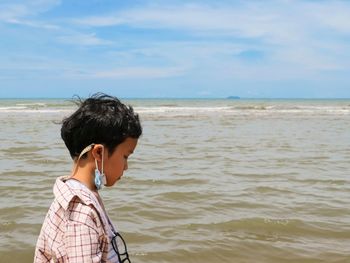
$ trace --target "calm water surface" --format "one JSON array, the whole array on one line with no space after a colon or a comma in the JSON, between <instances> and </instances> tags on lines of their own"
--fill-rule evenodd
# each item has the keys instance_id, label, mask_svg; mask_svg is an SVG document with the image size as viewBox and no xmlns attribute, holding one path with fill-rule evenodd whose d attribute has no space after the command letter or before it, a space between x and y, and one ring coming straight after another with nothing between
<instances>
[{"instance_id":1,"label":"calm water surface","mask_svg":"<svg viewBox=\"0 0 350 263\"><path fill-rule=\"evenodd\" d=\"M121 181L113 187L101 191L111 218L127 241L131 256L132 262L232 262L236 263L253 262L265 263L290 262L350 262L350 100L135 100L130 102L140 114L144 127L144 133L134 154L130 159L129 168ZM60 138L60 121L74 110L74 104L61 100L0 100L1 141L0 212L0 262L32 262L36 240L46 213L53 198L52 187L56 177L69 174L72 165L68 152Z\"/></svg>"}]
</instances>

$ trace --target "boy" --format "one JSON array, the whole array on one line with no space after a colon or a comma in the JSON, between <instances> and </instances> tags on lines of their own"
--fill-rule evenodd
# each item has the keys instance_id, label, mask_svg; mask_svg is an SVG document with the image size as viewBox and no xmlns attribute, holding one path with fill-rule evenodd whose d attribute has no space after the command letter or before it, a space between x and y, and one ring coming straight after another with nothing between
<instances>
[{"instance_id":1,"label":"boy","mask_svg":"<svg viewBox=\"0 0 350 263\"><path fill-rule=\"evenodd\" d=\"M134 113L131 106L126 106L114 97L99 93L83 101L79 101L79 109L62 121L61 136L74 162L74 167L71 176L57 178L53 191L55 198L47 214L38 239L35 251L34 262L130 262L125 242L121 236L115 229L106 212L101 198L98 192L103 186L112 186L120 179L124 171L128 169L127 159L133 152L142 133L142 129L138 115Z\"/></svg>"}]
</instances>

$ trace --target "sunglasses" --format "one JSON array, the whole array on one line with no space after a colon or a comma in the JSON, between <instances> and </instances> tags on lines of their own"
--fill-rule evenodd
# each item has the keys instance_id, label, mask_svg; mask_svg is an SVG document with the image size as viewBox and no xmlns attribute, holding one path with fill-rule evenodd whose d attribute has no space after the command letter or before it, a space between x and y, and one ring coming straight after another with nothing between
<instances>
[{"instance_id":1,"label":"sunglasses","mask_svg":"<svg viewBox=\"0 0 350 263\"><path fill-rule=\"evenodd\" d=\"M114 232L114 236L115 235L112 239L112 246L117 255L119 262L122 263L126 262L127 263L131 263L128 253L127 248L125 241L121 235L117 232Z\"/></svg>"}]
</instances>

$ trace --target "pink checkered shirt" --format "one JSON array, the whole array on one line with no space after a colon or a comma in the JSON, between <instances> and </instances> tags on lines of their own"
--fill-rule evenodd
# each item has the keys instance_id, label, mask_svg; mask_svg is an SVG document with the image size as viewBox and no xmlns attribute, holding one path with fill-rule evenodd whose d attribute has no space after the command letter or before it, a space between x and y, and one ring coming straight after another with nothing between
<instances>
[{"instance_id":1,"label":"pink checkered shirt","mask_svg":"<svg viewBox=\"0 0 350 263\"><path fill-rule=\"evenodd\" d=\"M64 181L64 177L57 178L53 189L55 198L47 214L38 239L35 251L34 262L107 262L109 239L107 229L108 223L101 210L101 207L91 191L83 188L79 189L70 188Z\"/></svg>"}]
</instances>

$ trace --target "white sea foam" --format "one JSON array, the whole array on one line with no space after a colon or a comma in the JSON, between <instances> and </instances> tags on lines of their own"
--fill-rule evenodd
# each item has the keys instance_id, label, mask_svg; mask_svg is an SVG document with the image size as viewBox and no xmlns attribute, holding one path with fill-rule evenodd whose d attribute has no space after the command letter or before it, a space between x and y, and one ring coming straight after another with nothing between
<instances>
[{"instance_id":1,"label":"white sea foam","mask_svg":"<svg viewBox=\"0 0 350 263\"><path fill-rule=\"evenodd\" d=\"M22 111L28 108L24 106L10 106L8 107L0 107L0 112L16 111Z\"/></svg>"},{"instance_id":2,"label":"white sea foam","mask_svg":"<svg viewBox=\"0 0 350 263\"><path fill-rule=\"evenodd\" d=\"M230 111L230 107L175 107L160 106L156 107L135 107L135 111L139 113L200 113L217 112L221 112Z\"/></svg>"},{"instance_id":3,"label":"white sea foam","mask_svg":"<svg viewBox=\"0 0 350 263\"><path fill-rule=\"evenodd\" d=\"M324 115L345 115L350 114L350 107L336 106L293 106L289 107L283 106L263 106L245 105L247 106L229 107L231 106L221 107L164 107L160 106L156 107L135 107L135 111L141 114L152 115L188 115L197 114L202 115L216 113L224 114L241 115L259 115L282 114L291 114Z\"/></svg>"},{"instance_id":4,"label":"white sea foam","mask_svg":"<svg viewBox=\"0 0 350 263\"><path fill-rule=\"evenodd\" d=\"M276 115L321 115L350 115L350 103L347 101L294 101L280 101L276 100L266 101L244 101L234 102L227 100L208 101L194 100L173 100L170 106L168 101L157 100L151 102L146 100L144 101L138 101L134 107L135 111L141 115L158 116L185 116L189 115L200 116L217 114L234 115L248 115L257 116ZM6 101L0 102L0 113L18 113L33 114L40 113L44 114L73 112L76 106L63 101L49 101L14 101L16 102Z\"/></svg>"},{"instance_id":5,"label":"white sea foam","mask_svg":"<svg viewBox=\"0 0 350 263\"><path fill-rule=\"evenodd\" d=\"M0 107L0 113L22 113L26 114L29 113L33 113L37 114L38 113L56 113L67 112L71 112L72 110L56 108L44 108L36 109L30 108L23 106L14 106L10 107Z\"/></svg>"},{"instance_id":6,"label":"white sea foam","mask_svg":"<svg viewBox=\"0 0 350 263\"><path fill-rule=\"evenodd\" d=\"M26 106L33 107L38 107L36 106L43 107L44 107L48 104L44 103L18 103L15 105L22 106L28 107Z\"/></svg>"}]
</instances>

